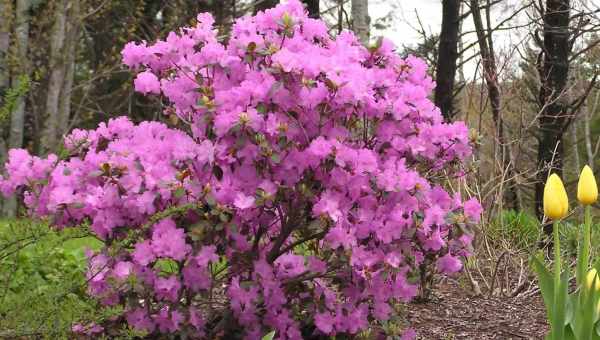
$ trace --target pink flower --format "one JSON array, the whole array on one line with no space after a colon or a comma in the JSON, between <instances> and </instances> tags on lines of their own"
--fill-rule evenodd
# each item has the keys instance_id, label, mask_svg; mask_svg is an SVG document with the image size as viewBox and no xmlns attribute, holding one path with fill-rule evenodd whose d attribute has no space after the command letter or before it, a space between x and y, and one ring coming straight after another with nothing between
<instances>
[{"instance_id":1,"label":"pink flower","mask_svg":"<svg viewBox=\"0 0 600 340\"><path fill-rule=\"evenodd\" d=\"M181 286L179 281L176 276L171 276L167 278L160 277L156 279L155 284L155 289L157 297L173 302L177 301L178 296Z\"/></svg>"},{"instance_id":2,"label":"pink flower","mask_svg":"<svg viewBox=\"0 0 600 340\"><path fill-rule=\"evenodd\" d=\"M201 267L205 267L210 263L215 263L219 261L219 258L216 252L216 248L213 244L208 246L203 246L201 249L195 257L196 263Z\"/></svg>"},{"instance_id":3,"label":"pink flower","mask_svg":"<svg viewBox=\"0 0 600 340\"><path fill-rule=\"evenodd\" d=\"M342 217L342 213L339 207L339 196L333 192L329 191L322 195L320 199L313 207L313 214L317 216L322 214L326 214L334 221L338 221Z\"/></svg>"},{"instance_id":4,"label":"pink flower","mask_svg":"<svg viewBox=\"0 0 600 340\"><path fill-rule=\"evenodd\" d=\"M155 260L156 256L153 251L150 241L144 241L136 244L135 249L132 254L134 261L143 266L147 265Z\"/></svg>"},{"instance_id":5,"label":"pink flower","mask_svg":"<svg viewBox=\"0 0 600 340\"><path fill-rule=\"evenodd\" d=\"M315 321L315 325L319 330L325 334L332 334L334 330L335 324L335 320L333 316L329 313L325 312L326 313L320 313L315 315L314 319Z\"/></svg>"},{"instance_id":6,"label":"pink flower","mask_svg":"<svg viewBox=\"0 0 600 340\"><path fill-rule=\"evenodd\" d=\"M336 249L340 247L344 247L345 249L349 249L356 244L356 239L352 233L346 230L340 226L335 226L329 230L325 239L330 245L332 249Z\"/></svg>"},{"instance_id":7,"label":"pink flower","mask_svg":"<svg viewBox=\"0 0 600 340\"><path fill-rule=\"evenodd\" d=\"M153 94L160 94L160 83L156 75L149 71L146 71L139 73L134 81L135 89L137 91L144 94L152 93Z\"/></svg>"},{"instance_id":8,"label":"pink flower","mask_svg":"<svg viewBox=\"0 0 600 340\"><path fill-rule=\"evenodd\" d=\"M392 311L392 309L387 302L376 302L375 304L373 313L376 318L383 321L388 320Z\"/></svg>"},{"instance_id":9,"label":"pink flower","mask_svg":"<svg viewBox=\"0 0 600 340\"><path fill-rule=\"evenodd\" d=\"M176 310L170 311L168 307L164 307L154 318L155 321L159 329L162 333L173 333L179 330L181 324L185 319L181 313Z\"/></svg>"},{"instance_id":10,"label":"pink flower","mask_svg":"<svg viewBox=\"0 0 600 340\"><path fill-rule=\"evenodd\" d=\"M248 196L242 193L238 193L235 199L234 204L238 209L244 210L253 207L255 201L254 197Z\"/></svg>"},{"instance_id":11,"label":"pink flower","mask_svg":"<svg viewBox=\"0 0 600 340\"><path fill-rule=\"evenodd\" d=\"M204 327L205 323L205 321L195 307L190 307L189 310L189 321L190 323L196 330L202 332L198 335L202 336L204 334L202 331Z\"/></svg>"},{"instance_id":12,"label":"pink flower","mask_svg":"<svg viewBox=\"0 0 600 340\"><path fill-rule=\"evenodd\" d=\"M318 137L318 138L312 141L310 146L307 151L319 159L322 159L328 156L333 150L333 143L330 141L322 137Z\"/></svg>"},{"instance_id":13,"label":"pink flower","mask_svg":"<svg viewBox=\"0 0 600 340\"><path fill-rule=\"evenodd\" d=\"M141 331L152 332L155 328L155 324L143 308L137 308L133 310L126 313L126 317L127 323L135 329Z\"/></svg>"},{"instance_id":14,"label":"pink flower","mask_svg":"<svg viewBox=\"0 0 600 340\"><path fill-rule=\"evenodd\" d=\"M134 42L128 42L125 46L121 53L123 58L123 63L129 67L134 68L145 62L148 55L146 43L138 44Z\"/></svg>"},{"instance_id":15,"label":"pink flower","mask_svg":"<svg viewBox=\"0 0 600 340\"><path fill-rule=\"evenodd\" d=\"M476 223L480 222L481 215L483 211L482 207L478 200L476 198L472 198L465 202L464 203L464 211L465 215Z\"/></svg>"},{"instance_id":16,"label":"pink flower","mask_svg":"<svg viewBox=\"0 0 600 340\"><path fill-rule=\"evenodd\" d=\"M184 259L191 250L191 246L186 243L184 230L176 228L175 223L170 219L165 219L155 225L151 243L153 252L158 257L165 257L180 261Z\"/></svg>"},{"instance_id":17,"label":"pink flower","mask_svg":"<svg viewBox=\"0 0 600 340\"><path fill-rule=\"evenodd\" d=\"M206 267L200 266L194 261L192 261L183 268L183 279L184 285L194 291L197 291L209 289L211 286L212 281Z\"/></svg>"},{"instance_id":18,"label":"pink flower","mask_svg":"<svg viewBox=\"0 0 600 340\"><path fill-rule=\"evenodd\" d=\"M323 274L326 272L327 268L327 263L324 261L322 261L317 258L313 256L310 256L308 260L308 267L310 271Z\"/></svg>"},{"instance_id":19,"label":"pink flower","mask_svg":"<svg viewBox=\"0 0 600 340\"><path fill-rule=\"evenodd\" d=\"M462 268L462 264L460 260L456 257L452 256L449 252L447 254L441 257L437 260L437 269L441 272L445 273L450 274L460 271Z\"/></svg>"},{"instance_id":20,"label":"pink flower","mask_svg":"<svg viewBox=\"0 0 600 340\"><path fill-rule=\"evenodd\" d=\"M128 277L132 272L133 267L133 263L132 263L128 261L119 261L115 266L113 270L113 275L118 279L124 279Z\"/></svg>"},{"instance_id":21,"label":"pink flower","mask_svg":"<svg viewBox=\"0 0 600 340\"><path fill-rule=\"evenodd\" d=\"M416 333L414 330L415 329L408 328L410 329L407 329L402 333L401 340L412 340L416 339L417 334Z\"/></svg>"},{"instance_id":22,"label":"pink flower","mask_svg":"<svg viewBox=\"0 0 600 340\"><path fill-rule=\"evenodd\" d=\"M306 270L304 263L304 257L302 256L291 254L284 254L279 257L275 262L277 268L277 272L280 277L285 278L289 278L297 276L305 272Z\"/></svg>"},{"instance_id":23,"label":"pink flower","mask_svg":"<svg viewBox=\"0 0 600 340\"><path fill-rule=\"evenodd\" d=\"M425 241L424 244L424 249L428 250L439 251L445 244L445 242L443 238L439 228L436 228Z\"/></svg>"},{"instance_id":24,"label":"pink flower","mask_svg":"<svg viewBox=\"0 0 600 340\"><path fill-rule=\"evenodd\" d=\"M436 205L435 205L425 210L425 218L423 222L423 227L426 232L428 232L432 226L436 225L439 226L445 225L446 223L445 221L446 213L443 209Z\"/></svg>"}]
</instances>

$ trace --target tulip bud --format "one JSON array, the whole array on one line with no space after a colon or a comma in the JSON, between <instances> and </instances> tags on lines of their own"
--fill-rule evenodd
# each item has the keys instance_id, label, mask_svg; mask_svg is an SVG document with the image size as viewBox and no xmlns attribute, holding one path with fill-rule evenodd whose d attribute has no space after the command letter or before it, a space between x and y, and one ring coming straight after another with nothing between
<instances>
[{"instance_id":1,"label":"tulip bud","mask_svg":"<svg viewBox=\"0 0 600 340\"><path fill-rule=\"evenodd\" d=\"M598 190L595 178L593 173L590 167L586 165L581 172L578 183L577 198L580 203L584 205L588 205L592 204L596 202L598 197Z\"/></svg>"},{"instance_id":2,"label":"tulip bud","mask_svg":"<svg viewBox=\"0 0 600 340\"><path fill-rule=\"evenodd\" d=\"M585 284L586 291L592 293L592 287L593 285L595 291L600 291L600 277L597 272L596 268L591 268L586 275ZM596 304L596 313L600 315L600 302L599 300Z\"/></svg>"},{"instance_id":3,"label":"tulip bud","mask_svg":"<svg viewBox=\"0 0 600 340\"><path fill-rule=\"evenodd\" d=\"M544 214L552 220L557 220L566 216L568 212L568 198L563 184L559 176L553 173L548 179L544 188L543 202Z\"/></svg>"},{"instance_id":4,"label":"tulip bud","mask_svg":"<svg viewBox=\"0 0 600 340\"><path fill-rule=\"evenodd\" d=\"M593 284L595 290L600 290L600 278L595 268L591 268L588 272L586 276L586 280L585 282L587 290L590 291ZM595 283L594 281L595 278Z\"/></svg>"}]
</instances>

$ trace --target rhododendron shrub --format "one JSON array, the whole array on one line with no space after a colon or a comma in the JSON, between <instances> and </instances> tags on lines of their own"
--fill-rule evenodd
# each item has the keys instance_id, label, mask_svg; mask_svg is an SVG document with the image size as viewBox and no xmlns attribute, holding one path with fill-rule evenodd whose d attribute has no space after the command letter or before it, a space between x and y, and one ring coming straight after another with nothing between
<instances>
[{"instance_id":1,"label":"rhododendron shrub","mask_svg":"<svg viewBox=\"0 0 600 340\"><path fill-rule=\"evenodd\" d=\"M75 130L64 139L68 157L37 158L22 150L11 150L1 188L5 195L24 189L24 201L32 215L51 219L57 228L85 225L106 244L100 252L89 255L89 293L105 305L123 308L123 314L91 328L96 332L126 326L146 334L178 334L192 337L239 336L255 339L274 329L278 339L295 339L318 334L354 334L392 317L394 303L410 300L417 294L423 267L444 274L458 272L471 246L468 224L477 222L482 209L475 199L465 201L442 187L449 179L463 176L464 162L471 152L467 127L461 122L446 124L428 97L434 85L427 75L424 62L414 57L400 58L385 38L370 48L363 47L352 33L346 31L331 39L323 22L308 18L300 2L295 0L254 16L236 20L228 44L218 42L210 14L199 14L196 27L184 28L153 44L130 42L122 51L124 63L135 72L135 90L146 95L161 96L166 105L165 114L178 119L177 129L158 122L133 123L126 118L116 118L92 131Z\"/></svg>"}]
</instances>

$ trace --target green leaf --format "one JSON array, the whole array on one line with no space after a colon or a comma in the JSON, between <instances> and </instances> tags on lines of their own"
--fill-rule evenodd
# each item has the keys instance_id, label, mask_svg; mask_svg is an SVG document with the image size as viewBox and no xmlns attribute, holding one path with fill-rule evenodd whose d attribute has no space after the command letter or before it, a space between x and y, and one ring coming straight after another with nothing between
<instances>
[{"instance_id":1,"label":"green leaf","mask_svg":"<svg viewBox=\"0 0 600 340\"><path fill-rule=\"evenodd\" d=\"M554 339L559 340L565 340L565 329L567 318L568 292L569 273L566 271L562 273L560 280L558 293L555 297L553 308L553 317L551 323L551 327Z\"/></svg>"},{"instance_id":2,"label":"green leaf","mask_svg":"<svg viewBox=\"0 0 600 340\"><path fill-rule=\"evenodd\" d=\"M271 157L271 161L276 164L279 164L281 160L279 155L277 154L272 154Z\"/></svg>"},{"instance_id":3,"label":"green leaf","mask_svg":"<svg viewBox=\"0 0 600 340\"><path fill-rule=\"evenodd\" d=\"M271 340L273 339L275 335L275 331L271 331L271 332L267 334L262 337L262 340Z\"/></svg>"},{"instance_id":4,"label":"green leaf","mask_svg":"<svg viewBox=\"0 0 600 340\"><path fill-rule=\"evenodd\" d=\"M168 274L173 274L177 272L178 268L178 264L174 260L168 259L160 259L155 262L154 268L157 269L163 273Z\"/></svg>"},{"instance_id":5,"label":"green leaf","mask_svg":"<svg viewBox=\"0 0 600 340\"><path fill-rule=\"evenodd\" d=\"M207 195L205 200L208 205L212 207L216 206L217 203L215 199L212 195Z\"/></svg>"},{"instance_id":6,"label":"green leaf","mask_svg":"<svg viewBox=\"0 0 600 340\"><path fill-rule=\"evenodd\" d=\"M533 256L531 262L533 269L537 275L539 285L546 308L548 319L552 320L554 301L554 297L553 296L554 292L554 288L553 277L544 264L537 256Z\"/></svg>"},{"instance_id":7,"label":"green leaf","mask_svg":"<svg viewBox=\"0 0 600 340\"><path fill-rule=\"evenodd\" d=\"M175 198L179 198L183 197L186 193L185 189L182 187L178 187L173 193L173 194Z\"/></svg>"},{"instance_id":8,"label":"green leaf","mask_svg":"<svg viewBox=\"0 0 600 340\"><path fill-rule=\"evenodd\" d=\"M258 105L256 107L257 112L261 114L265 114L267 112L267 108L266 104L261 102L262 103L258 103Z\"/></svg>"},{"instance_id":9,"label":"green leaf","mask_svg":"<svg viewBox=\"0 0 600 340\"><path fill-rule=\"evenodd\" d=\"M595 328L595 333L593 338L596 339L600 339L600 323L596 323Z\"/></svg>"},{"instance_id":10,"label":"green leaf","mask_svg":"<svg viewBox=\"0 0 600 340\"><path fill-rule=\"evenodd\" d=\"M15 109L19 98L25 96L30 89L31 81L30 77L27 74L18 76L17 80L17 84L13 87L8 89L5 94L3 100L3 104L0 108L0 122L7 120Z\"/></svg>"},{"instance_id":11,"label":"green leaf","mask_svg":"<svg viewBox=\"0 0 600 340\"><path fill-rule=\"evenodd\" d=\"M594 324L597 317L597 310L596 310L600 297L600 293L595 289L589 290L581 285L579 293L575 295L578 301L578 305L576 316L573 320L573 329L578 339L585 340L589 340L593 339L594 328ZM597 278L595 278L591 287L595 287Z\"/></svg>"},{"instance_id":12,"label":"green leaf","mask_svg":"<svg viewBox=\"0 0 600 340\"><path fill-rule=\"evenodd\" d=\"M562 340L579 340L575 335L571 328L567 325L565 328Z\"/></svg>"},{"instance_id":13,"label":"green leaf","mask_svg":"<svg viewBox=\"0 0 600 340\"><path fill-rule=\"evenodd\" d=\"M219 219L223 222L228 222L229 220L229 215L223 212L219 214Z\"/></svg>"}]
</instances>

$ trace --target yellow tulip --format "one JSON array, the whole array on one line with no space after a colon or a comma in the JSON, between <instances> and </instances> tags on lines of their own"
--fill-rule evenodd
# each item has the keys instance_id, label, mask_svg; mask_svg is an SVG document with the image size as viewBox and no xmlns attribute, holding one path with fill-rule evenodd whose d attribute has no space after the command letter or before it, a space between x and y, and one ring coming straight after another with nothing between
<instances>
[{"instance_id":1,"label":"yellow tulip","mask_svg":"<svg viewBox=\"0 0 600 340\"><path fill-rule=\"evenodd\" d=\"M600 291L600 277L597 272L595 268L591 268L588 272L586 276L585 284L587 292L592 293L592 285L594 286L594 290L596 291ZM600 315L600 300L596 302L596 313Z\"/></svg>"},{"instance_id":2,"label":"yellow tulip","mask_svg":"<svg viewBox=\"0 0 600 340\"><path fill-rule=\"evenodd\" d=\"M586 165L581 172L578 183L577 198L580 203L584 205L588 205L592 204L596 202L598 197L598 190L595 178L593 172L590 167Z\"/></svg>"},{"instance_id":3,"label":"yellow tulip","mask_svg":"<svg viewBox=\"0 0 600 340\"><path fill-rule=\"evenodd\" d=\"M596 290L600 290L600 278L595 268L591 268L588 272L586 276L586 287L589 292L594 284L595 291ZM594 281L595 278L595 283Z\"/></svg>"},{"instance_id":4,"label":"yellow tulip","mask_svg":"<svg viewBox=\"0 0 600 340\"><path fill-rule=\"evenodd\" d=\"M568 198L563 184L559 176L555 174L552 174L547 181L544 188L543 204L544 210L544 214L552 220L557 220L566 216L568 212Z\"/></svg>"}]
</instances>

